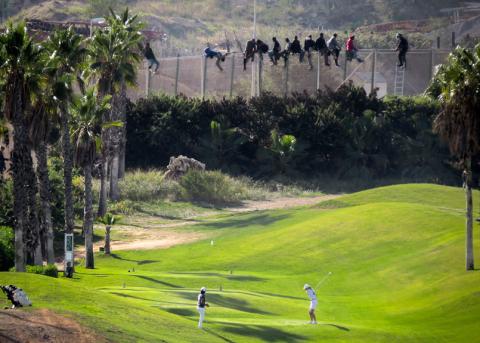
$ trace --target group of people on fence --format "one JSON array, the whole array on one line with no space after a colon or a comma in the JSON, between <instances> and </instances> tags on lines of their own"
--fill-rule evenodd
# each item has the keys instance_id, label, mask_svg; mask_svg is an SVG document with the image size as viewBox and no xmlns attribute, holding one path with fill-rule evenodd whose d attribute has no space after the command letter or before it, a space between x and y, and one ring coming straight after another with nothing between
<instances>
[{"instance_id":1,"label":"group of people on fence","mask_svg":"<svg viewBox=\"0 0 480 343\"><path fill-rule=\"evenodd\" d=\"M243 67L245 71L248 61L254 62L256 53L262 61L264 53L268 55L273 65L277 65L279 60L283 59L285 68L291 55L299 55L299 63L303 63L306 55L309 66L309 70L313 70L312 53L316 50L324 59L324 64L330 67L330 56L332 56L334 62L337 67L340 67L339 58L342 46L339 42L337 33L335 33L327 40L323 32L319 36L315 41L311 35L308 35L303 44L303 48L297 35L291 42L289 38L285 38L283 50L280 43L276 37L272 37L272 50L265 42L260 39L253 38L247 42L243 55ZM406 56L409 48L409 44L406 38L399 32L396 37L397 43L396 51L398 52L398 67L406 68ZM350 35L345 44L346 55L345 56L347 61L355 60L361 64L363 61L359 54L359 50L356 43L355 35ZM223 71L221 63L225 61L226 57L230 52L223 53L208 46L204 50L204 58L216 58L216 65L220 71ZM149 63L149 70L155 65L155 73L158 69L159 64L154 55L148 43L145 49L145 56Z\"/></svg>"}]
</instances>

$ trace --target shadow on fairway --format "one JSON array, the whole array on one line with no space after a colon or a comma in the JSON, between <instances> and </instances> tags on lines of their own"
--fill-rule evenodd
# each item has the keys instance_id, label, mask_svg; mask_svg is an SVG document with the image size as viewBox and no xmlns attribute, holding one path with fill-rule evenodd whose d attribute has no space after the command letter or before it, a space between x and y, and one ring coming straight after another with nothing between
<instances>
[{"instance_id":1,"label":"shadow on fairway","mask_svg":"<svg viewBox=\"0 0 480 343\"><path fill-rule=\"evenodd\" d=\"M203 330L224 341L228 343L233 343L235 342L217 333L210 329L204 328Z\"/></svg>"},{"instance_id":2,"label":"shadow on fairway","mask_svg":"<svg viewBox=\"0 0 480 343\"><path fill-rule=\"evenodd\" d=\"M183 308L165 308L164 310L170 313L181 316L187 317L196 315L196 312L192 310Z\"/></svg>"},{"instance_id":3,"label":"shadow on fairway","mask_svg":"<svg viewBox=\"0 0 480 343\"><path fill-rule=\"evenodd\" d=\"M249 282L253 281L257 282L258 281L264 281L267 279L254 276L244 275L225 274L209 272L170 272L170 274L188 275L201 276L208 276L225 278L226 279L236 281L249 281Z\"/></svg>"},{"instance_id":4,"label":"shadow on fairway","mask_svg":"<svg viewBox=\"0 0 480 343\"><path fill-rule=\"evenodd\" d=\"M331 326L343 331L350 331L350 329L346 327L335 324L327 323L323 324L319 324L322 325L327 326Z\"/></svg>"},{"instance_id":5,"label":"shadow on fairway","mask_svg":"<svg viewBox=\"0 0 480 343\"><path fill-rule=\"evenodd\" d=\"M131 275L129 276L135 277L148 281L158 284L160 284L168 287L180 289L178 288L183 288L184 287L180 286L163 281L146 276L140 275Z\"/></svg>"},{"instance_id":6,"label":"shadow on fairway","mask_svg":"<svg viewBox=\"0 0 480 343\"><path fill-rule=\"evenodd\" d=\"M112 257L112 258L124 261L137 263L137 265L143 265L155 263L161 261L155 260L137 260L127 259L120 256L116 254L113 253L109 255Z\"/></svg>"},{"instance_id":7,"label":"shadow on fairway","mask_svg":"<svg viewBox=\"0 0 480 343\"><path fill-rule=\"evenodd\" d=\"M227 326L223 326L222 329L227 332L247 337L254 337L254 338L269 342L292 342L303 341L307 339L307 337L300 335L286 332L280 329L265 326L243 325L236 325L230 324Z\"/></svg>"},{"instance_id":8,"label":"shadow on fairway","mask_svg":"<svg viewBox=\"0 0 480 343\"><path fill-rule=\"evenodd\" d=\"M219 229L230 228L243 228L248 227L253 225L262 226L266 226L285 219L289 218L291 216L285 214L281 215L262 214L258 214L253 216L247 215L243 218L230 219L225 221L210 223L205 226L208 228L215 228Z\"/></svg>"},{"instance_id":9,"label":"shadow on fairway","mask_svg":"<svg viewBox=\"0 0 480 343\"><path fill-rule=\"evenodd\" d=\"M130 298L139 300L150 301L154 302L158 300L154 299L151 299L135 296L123 293L115 292L111 292L109 293L115 295L120 296L126 298Z\"/></svg>"},{"instance_id":10,"label":"shadow on fairway","mask_svg":"<svg viewBox=\"0 0 480 343\"><path fill-rule=\"evenodd\" d=\"M232 297L226 297L222 295L218 294L207 294L207 301L212 303L212 306L217 306L249 313L262 314L272 314L271 312L267 312L251 306L247 301L241 299L237 299ZM190 300L194 303L197 299L197 295L194 293L177 292L178 295L185 299Z\"/></svg>"}]
</instances>

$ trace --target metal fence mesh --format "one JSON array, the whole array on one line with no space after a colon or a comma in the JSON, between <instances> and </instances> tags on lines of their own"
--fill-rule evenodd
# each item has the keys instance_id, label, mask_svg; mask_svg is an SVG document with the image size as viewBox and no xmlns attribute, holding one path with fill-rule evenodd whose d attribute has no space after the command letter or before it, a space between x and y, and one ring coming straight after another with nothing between
<instances>
[{"instance_id":1,"label":"metal fence mesh","mask_svg":"<svg viewBox=\"0 0 480 343\"><path fill-rule=\"evenodd\" d=\"M335 66L332 56L329 57L330 66L326 66L323 56L313 53L311 57L313 69L309 65L307 55L302 63L299 60L299 55L291 55L288 60L288 64L285 68L283 59L279 60L277 65L272 64L267 55L255 57L255 62L248 61L245 71L243 67L243 55L238 53L228 55L222 64L223 72L216 67L216 59L205 59L199 56L164 58L160 59L160 68L156 74L150 73L148 82L146 64L139 69L136 88L130 91L131 98L137 99L146 95L149 86L149 94L165 93L170 95L181 94L190 97L219 98L233 96L249 97L265 91L278 95L285 95L294 92L314 93L317 88L322 89L326 87L335 90L342 84L350 81L370 92L373 78L380 97L394 93L399 83L396 79L397 52L382 50L361 50L358 55L364 60L362 64L355 60L345 63L345 53L340 54L339 66ZM411 50L407 56L407 67L404 74L403 95L415 95L423 93L430 81L436 66L446 61L449 51L436 50Z\"/></svg>"}]
</instances>

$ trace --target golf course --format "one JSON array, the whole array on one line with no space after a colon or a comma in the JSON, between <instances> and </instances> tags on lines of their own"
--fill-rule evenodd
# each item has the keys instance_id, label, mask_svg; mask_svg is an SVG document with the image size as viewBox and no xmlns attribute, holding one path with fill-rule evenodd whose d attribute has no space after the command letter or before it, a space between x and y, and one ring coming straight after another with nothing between
<instances>
[{"instance_id":1,"label":"golf course","mask_svg":"<svg viewBox=\"0 0 480 343\"><path fill-rule=\"evenodd\" d=\"M78 265L73 279L55 278L25 273L0 273L0 284L14 284L24 289L33 303L26 311L50 310L67 318L73 318L106 341L117 342L444 342L478 342L480 338L480 275L478 271L465 272L464 193L461 188L424 184L409 184L377 188L346 195L310 206L288 209L217 215L207 218L200 224L178 228L182 232L201 233L204 238L194 242L156 250L113 251L110 257L98 252L95 269L88 270ZM323 279L316 291L319 300L317 310L318 325L308 325L308 300L302 287L306 282L314 287ZM206 298L209 303L203 330L197 328L196 298L202 285L207 288ZM478 229L473 240L478 243Z\"/></svg>"}]
</instances>

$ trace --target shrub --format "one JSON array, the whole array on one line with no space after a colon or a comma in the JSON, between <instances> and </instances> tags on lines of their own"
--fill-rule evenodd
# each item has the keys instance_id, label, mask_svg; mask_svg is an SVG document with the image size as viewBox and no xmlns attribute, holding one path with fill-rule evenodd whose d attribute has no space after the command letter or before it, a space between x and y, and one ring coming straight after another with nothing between
<instances>
[{"instance_id":1,"label":"shrub","mask_svg":"<svg viewBox=\"0 0 480 343\"><path fill-rule=\"evenodd\" d=\"M164 180L163 175L164 174L162 170L150 170L146 171L136 170L126 174L124 179L120 181L119 185L122 199L133 201L148 201L166 199L176 199L179 193L178 184L172 181Z\"/></svg>"},{"instance_id":2,"label":"shrub","mask_svg":"<svg viewBox=\"0 0 480 343\"><path fill-rule=\"evenodd\" d=\"M191 170L184 175L179 181L182 191L181 195L184 200L199 202L203 202L216 205L234 203L246 199L248 195L245 185L241 182L221 173L220 171L201 171Z\"/></svg>"},{"instance_id":3,"label":"shrub","mask_svg":"<svg viewBox=\"0 0 480 343\"><path fill-rule=\"evenodd\" d=\"M14 233L12 228L3 226L0 226L0 271L6 271L14 265Z\"/></svg>"},{"instance_id":4,"label":"shrub","mask_svg":"<svg viewBox=\"0 0 480 343\"><path fill-rule=\"evenodd\" d=\"M58 277L58 271L57 267L53 264L49 264L51 265L43 266L34 266L28 265L26 268L27 273L39 274L56 278Z\"/></svg>"},{"instance_id":5,"label":"shrub","mask_svg":"<svg viewBox=\"0 0 480 343\"><path fill-rule=\"evenodd\" d=\"M4 182L0 182L0 226L4 225L5 226L13 226L14 221L13 214L13 183L11 180L7 180Z\"/></svg>"}]
</instances>

